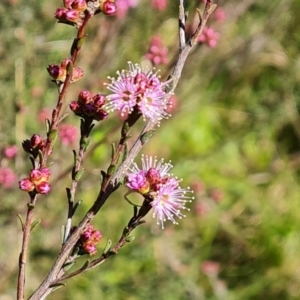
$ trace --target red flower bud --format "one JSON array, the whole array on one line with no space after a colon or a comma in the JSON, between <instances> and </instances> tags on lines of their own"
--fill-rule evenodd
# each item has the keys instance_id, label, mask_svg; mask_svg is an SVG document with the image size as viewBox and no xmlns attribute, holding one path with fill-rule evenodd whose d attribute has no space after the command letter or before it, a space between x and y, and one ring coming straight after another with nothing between
<instances>
[{"instance_id":1,"label":"red flower bud","mask_svg":"<svg viewBox=\"0 0 300 300\"><path fill-rule=\"evenodd\" d=\"M47 70L49 74L53 79L63 81L65 80L66 72L66 70L57 65L52 64L47 67Z\"/></svg>"},{"instance_id":2,"label":"red flower bud","mask_svg":"<svg viewBox=\"0 0 300 300\"><path fill-rule=\"evenodd\" d=\"M92 95L90 91L86 90L82 90L79 94L78 98L78 102L81 104L87 104L91 102L92 102Z\"/></svg>"},{"instance_id":3,"label":"red flower bud","mask_svg":"<svg viewBox=\"0 0 300 300\"><path fill-rule=\"evenodd\" d=\"M31 137L30 142L31 147L35 149L40 147L41 146L43 141L40 135L36 134L35 134Z\"/></svg>"},{"instance_id":4,"label":"red flower bud","mask_svg":"<svg viewBox=\"0 0 300 300\"><path fill-rule=\"evenodd\" d=\"M105 103L106 99L106 96L101 94L96 94L93 98L93 102L95 107L97 108L101 108Z\"/></svg>"},{"instance_id":5,"label":"red flower bud","mask_svg":"<svg viewBox=\"0 0 300 300\"><path fill-rule=\"evenodd\" d=\"M104 110L102 109L98 109L94 115L93 117L96 121L100 121L106 119L108 117L108 113Z\"/></svg>"},{"instance_id":6,"label":"red flower bud","mask_svg":"<svg viewBox=\"0 0 300 300\"><path fill-rule=\"evenodd\" d=\"M76 114L78 114L82 113L82 110L80 104L79 105L78 101L71 101L70 105L69 106L72 111Z\"/></svg>"}]
</instances>

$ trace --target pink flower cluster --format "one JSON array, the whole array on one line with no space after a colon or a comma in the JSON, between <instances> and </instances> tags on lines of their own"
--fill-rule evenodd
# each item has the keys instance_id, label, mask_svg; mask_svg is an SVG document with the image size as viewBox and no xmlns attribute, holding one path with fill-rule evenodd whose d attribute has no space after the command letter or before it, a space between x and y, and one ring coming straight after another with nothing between
<instances>
[{"instance_id":1,"label":"pink flower cluster","mask_svg":"<svg viewBox=\"0 0 300 300\"><path fill-rule=\"evenodd\" d=\"M66 58L66 59L63 60L60 65L53 64L49 65L48 64L47 70L50 76L55 80L60 82L64 82L66 78L67 74L67 67L70 62L71 64L71 59ZM72 75L71 82L75 82L81 79L84 75L84 73L82 69L77 67L74 67L72 73Z\"/></svg>"},{"instance_id":2,"label":"pink flower cluster","mask_svg":"<svg viewBox=\"0 0 300 300\"><path fill-rule=\"evenodd\" d=\"M4 148L3 153L4 151L4 156L7 158L11 159L15 157L17 153L18 149L19 148L15 145L11 145L13 146L8 146Z\"/></svg>"},{"instance_id":3,"label":"pink flower cluster","mask_svg":"<svg viewBox=\"0 0 300 300\"><path fill-rule=\"evenodd\" d=\"M121 19L123 19L127 14L129 9L137 6L137 1L139 0L118 0L117 5L118 5L117 7L116 16Z\"/></svg>"},{"instance_id":4,"label":"pink flower cluster","mask_svg":"<svg viewBox=\"0 0 300 300\"><path fill-rule=\"evenodd\" d=\"M94 229L93 225L88 225L87 227L81 235L80 238L79 243L79 247L86 253L91 255L96 254L97 250L96 248L96 244L101 240L102 236L101 232L97 230Z\"/></svg>"},{"instance_id":5,"label":"pink flower cluster","mask_svg":"<svg viewBox=\"0 0 300 300\"><path fill-rule=\"evenodd\" d=\"M152 0L151 3L152 7L160 11L161 11L165 10L168 4L168 0Z\"/></svg>"},{"instance_id":6,"label":"pink flower cluster","mask_svg":"<svg viewBox=\"0 0 300 300\"><path fill-rule=\"evenodd\" d=\"M49 181L50 177L51 174L49 169L47 168L43 168L39 169L32 169L29 174L29 177L23 179L19 181L19 188L24 191L29 192L33 192L41 194L46 194L50 192L51 187L48 181Z\"/></svg>"},{"instance_id":7,"label":"pink flower cluster","mask_svg":"<svg viewBox=\"0 0 300 300\"><path fill-rule=\"evenodd\" d=\"M167 59L168 50L164 45L162 40L161 37L157 36L155 36L151 38L150 45L149 49L145 56L147 58L146 59L150 60L153 65L157 65L161 64L164 65L168 63L168 57Z\"/></svg>"},{"instance_id":8,"label":"pink flower cluster","mask_svg":"<svg viewBox=\"0 0 300 300\"><path fill-rule=\"evenodd\" d=\"M169 117L169 114L165 111L169 95L164 91L165 87L169 82L162 83L157 73L152 69L143 69L140 65L129 62L129 70L122 70L121 72L117 72L118 77L117 79L109 77L111 83L107 84L107 88L114 93L107 96L107 103L105 107L108 111L120 110L121 116L132 113L135 110L142 115L144 119L149 119L155 122L159 122L163 118Z\"/></svg>"},{"instance_id":9,"label":"pink flower cluster","mask_svg":"<svg viewBox=\"0 0 300 300\"><path fill-rule=\"evenodd\" d=\"M14 173L10 168L4 167L0 167L0 186L4 187L6 189L11 188L14 184L16 181L16 177Z\"/></svg>"},{"instance_id":10,"label":"pink flower cluster","mask_svg":"<svg viewBox=\"0 0 300 300\"><path fill-rule=\"evenodd\" d=\"M188 188L184 189L179 186L180 181L169 172L173 166L169 163L164 163L163 159L158 161L156 158L145 156L147 157L142 156L142 166L141 170L135 162L133 165L128 171L125 178L127 187L133 191L139 193L148 199L151 199L151 205L153 209L153 217L156 217L157 224L161 224L162 228L164 228L164 223L167 219L173 222L173 224L177 224L175 217L181 218L185 216L181 212L181 210L186 210L185 204L194 198L185 194L193 192Z\"/></svg>"},{"instance_id":11,"label":"pink flower cluster","mask_svg":"<svg viewBox=\"0 0 300 300\"><path fill-rule=\"evenodd\" d=\"M78 129L78 128L70 124L61 124L59 128L59 132L58 133L62 143L66 145L72 145L77 139L79 134Z\"/></svg>"},{"instance_id":12,"label":"pink flower cluster","mask_svg":"<svg viewBox=\"0 0 300 300\"><path fill-rule=\"evenodd\" d=\"M209 27L205 27L203 30L203 32L199 38L199 42L202 43L206 43L209 47L213 48L217 46L218 41L220 37L220 34L214 30L215 29Z\"/></svg>"},{"instance_id":13,"label":"pink flower cluster","mask_svg":"<svg viewBox=\"0 0 300 300\"><path fill-rule=\"evenodd\" d=\"M68 24L76 26L78 29L82 25L85 17L85 13L89 11L88 8L88 2L96 2L92 0L63 0L64 7L56 9L55 18L59 19L59 22ZM107 15L113 15L116 11L116 7L115 0L105 0L98 3L100 11Z\"/></svg>"},{"instance_id":14,"label":"pink flower cluster","mask_svg":"<svg viewBox=\"0 0 300 300\"><path fill-rule=\"evenodd\" d=\"M100 94L92 95L90 91L86 90L82 90L79 94L78 99L77 101L72 101L70 104L70 109L77 115L83 118L91 118L97 121L100 121L106 119L108 115L107 111L104 109L104 105L106 101L106 99L105 95Z\"/></svg>"}]
</instances>

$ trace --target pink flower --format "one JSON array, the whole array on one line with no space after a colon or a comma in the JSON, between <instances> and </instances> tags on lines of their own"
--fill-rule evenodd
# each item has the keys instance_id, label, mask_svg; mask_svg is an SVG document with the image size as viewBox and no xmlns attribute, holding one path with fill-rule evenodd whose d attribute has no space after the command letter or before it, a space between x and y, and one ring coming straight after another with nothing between
<instances>
[{"instance_id":1,"label":"pink flower","mask_svg":"<svg viewBox=\"0 0 300 300\"><path fill-rule=\"evenodd\" d=\"M204 43L205 43L210 47L212 48L216 47L217 43L219 39L220 35L219 33L214 31L214 29L207 27L205 27L202 34L199 38L199 42Z\"/></svg>"},{"instance_id":2,"label":"pink flower","mask_svg":"<svg viewBox=\"0 0 300 300\"><path fill-rule=\"evenodd\" d=\"M138 192L142 194L144 194L148 193L150 189L150 185L146 178L145 172L140 170L138 172L134 173L128 174L127 179L127 187Z\"/></svg>"},{"instance_id":3,"label":"pink flower","mask_svg":"<svg viewBox=\"0 0 300 300\"><path fill-rule=\"evenodd\" d=\"M166 111L169 113L176 111L178 107L178 98L174 95L172 95L169 99L167 105Z\"/></svg>"},{"instance_id":4,"label":"pink flower","mask_svg":"<svg viewBox=\"0 0 300 300\"><path fill-rule=\"evenodd\" d=\"M50 119L52 114L51 110L48 108L42 108L38 113L38 119L39 121L44 123L46 119Z\"/></svg>"},{"instance_id":5,"label":"pink flower","mask_svg":"<svg viewBox=\"0 0 300 300\"><path fill-rule=\"evenodd\" d=\"M91 225L88 225L82 234L81 234L79 242L79 245L85 253L87 253L91 255L95 254L97 252L96 245L101 239L102 237L102 235L100 231L94 229L93 225L89 224Z\"/></svg>"},{"instance_id":6,"label":"pink flower","mask_svg":"<svg viewBox=\"0 0 300 300\"><path fill-rule=\"evenodd\" d=\"M203 273L209 276L217 276L220 271L220 264L216 262L207 260L203 262L201 268Z\"/></svg>"},{"instance_id":7,"label":"pink flower","mask_svg":"<svg viewBox=\"0 0 300 300\"><path fill-rule=\"evenodd\" d=\"M84 71L80 68L75 67L73 70L71 81L73 83L83 78L84 74Z\"/></svg>"},{"instance_id":8,"label":"pink flower","mask_svg":"<svg viewBox=\"0 0 300 300\"><path fill-rule=\"evenodd\" d=\"M171 220L173 224L177 224L175 217L181 218L185 216L180 212L183 210L187 210L185 204L194 198L186 195L193 192L188 188L184 189L179 186L180 181L169 172L172 167L171 162L165 163L163 159L158 161L156 158L142 156L142 165L141 170L136 163L133 163L133 167L129 168L125 177L127 187L147 197L147 198L152 199L150 203L153 209L153 215L156 219L163 229L165 220Z\"/></svg>"},{"instance_id":9,"label":"pink flower","mask_svg":"<svg viewBox=\"0 0 300 300\"><path fill-rule=\"evenodd\" d=\"M74 126L69 124L62 124L59 128L59 136L63 144L67 145L71 145L77 140L79 133L77 127Z\"/></svg>"},{"instance_id":10,"label":"pink flower","mask_svg":"<svg viewBox=\"0 0 300 300\"><path fill-rule=\"evenodd\" d=\"M0 167L0 185L7 189L13 186L16 180L16 177L13 171L9 168L4 168Z\"/></svg>"},{"instance_id":11,"label":"pink flower","mask_svg":"<svg viewBox=\"0 0 300 300\"><path fill-rule=\"evenodd\" d=\"M226 20L226 15L225 11L222 8L218 8L214 11L213 15L217 21L222 22Z\"/></svg>"},{"instance_id":12,"label":"pink flower","mask_svg":"<svg viewBox=\"0 0 300 300\"><path fill-rule=\"evenodd\" d=\"M180 219L186 216L180 212L183 210L189 210L185 206L186 202L191 202L192 197L186 195L187 192L190 192L190 190L181 188L177 185L175 188L174 182L168 181L165 184L161 185L154 199L151 203L153 210L153 217L155 217L158 225L159 223L163 229L165 220L170 220L174 224L178 224L174 217L178 217Z\"/></svg>"},{"instance_id":13,"label":"pink flower","mask_svg":"<svg viewBox=\"0 0 300 300\"><path fill-rule=\"evenodd\" d=\"M117 4L117 8L116 15L118 18L123 19L127 14L129 9L132 8L136 7L137 5L138 0L118 0Z\"/></svg>"},{"instance_id":14,"label":"pink flower","mask_svg":"<svg viewBox=\"0 0 300 300\"><path fill-rule=\"evenodd\" d=\"M90 241L86 242L82 245L83 250L87 253L91 255L92 255L96 254L97 250L94 242Z\"/></svg>"},{"instance_id":15,"label":"pink flower","mask_svg":"<svg viewBox=\"0 0 300 300\"><path fill-rule=\"evenodd\" d=\"M165 110L167 103L168 94L164 91L165 87L169 82L161 83L158 74L152 68L151 70L142 68L139 64L134 65L129 61L129 70L122 70L121 72L117 72L118 76L117 79L109 77L111 83L107 84L107 88L114 93L107 96L107 103L104 107L109 111L120 110L121 116L127 113L131 114L135 108L137 110L142 114L144 119L149 119L154 122L158 122L163 118L168 118L169 114Z\"/></svg>"},{"instance_id":16,"label":"pink flower","mask_svg":"<svg viewBox=\"0 0 300 300\"><path fill-rule=\"evenodd\" d=\"M18 150L18 147L15 145L11 146L9 146L4 149L4 154L6 157L11 159L14 158Z\"/></svg>"},{"instance_id":17,"label":"pink flower","mask_svg":"<svg viewBox=\"0 0 300 300\"><path fill-rule=\"evenodd\" d=\"M152 0L151 3L152 7L160 11L161 11L165 10L168 4L168 0Z\"/></svg>"},{"instance_id":18,"label":"pink flower","mask_svg":"<svg viewBox=\"0 0 300 300\"><path fill-rule=\"evenodd\" d=\"M150 60L153 65L166 64L168 63L168 57L167 59L168 50L164 45L162 39L158 36L154 36L153 38L152 36L150 43L150 47L148 51L145 56L148 60Z\"/></svg>"}]
</instances>

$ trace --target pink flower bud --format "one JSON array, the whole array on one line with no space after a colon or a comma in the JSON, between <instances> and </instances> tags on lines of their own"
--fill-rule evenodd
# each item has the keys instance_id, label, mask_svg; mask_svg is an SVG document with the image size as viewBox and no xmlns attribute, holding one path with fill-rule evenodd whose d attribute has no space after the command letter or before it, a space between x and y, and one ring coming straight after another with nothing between
<instances>
[{"instance_id":1,"label":"pink flower bud","mask_svg":"<svg viewBox=\"0 0 300 300\"><path fill-rule=\"evenodd\" d=\"M73 62L70 60L72 59L66 58L61 62L60 66L61 68L66 69L68 64Z\"/></svg>"},{"instance_id":2,"label":"pink flower bud","mask_svg":"<svg viewBox=\"0 0 300 300\"><path fill-rule=\"evenodd\" d=\"M58 8L55 13L55 18L57 18L59 20L65 19L65 15L68 10L67 8Z\"/></svg>"},{"instance_id":3,"label":"pink flower bud","mask_svg":"<svg viewBox=\"0 0 300 300\"><path fill-rule=\"evenodd\" d=\"M83 247L84 251L90 254L91 255L96 254L97 250L95 244L91 241L89 241L85 243L84 242Z\"/></svg>"},{"instance_id":4,"label":"pink flower bud","mask_svg":"<svg viewBox=\"0 0 300 300\"><path fill-rule=\"evenodd\" d=\"M71 22L75 22L80 18L80 14L77 10L72 9L68 10L65 14L66 21L67 20Z\"/></svg>"},{"instance_id":5,"label":"pink flower bud","mask_svg":"<svg viewBox=\"0 0 300 300\"><path fill-rule=\"evenodd\" d=\"M78 11L82 12L87 8L87 4L85 0L76 0L75 2L74 0L73 8L77 10Z\"/></svg>"},{"instance_id":6,"label":"pink flower bud","mask_svg":"<svg viewBox=\"0 0 300 300\"><path fill-rule=\"evenodd\" d=\"M70 105L69 106L72 111L76 114L81 114L82 112L81 106L79 105L78 101L71 101Z\"/></svg>"},{"instance_id":7,"label":"pink flower bud","mask_svg":"<svg viewBox=\"0 0 300 300\"><path fill-rule=\"evenodd\" d=\"M101 232L97 230L94 230L92 233L91 239L92 239L94 243L97 243L101 240L102 236Z\"/></svg>"},{"instance_id":8,"label":"pink flower bud","mask_svg":"<svg viewBox=\"0 0 300 300\"><path fill-rule=\"evenodd\" d=\"M53 79L63 81L65 80L66 72L66 70L57 65L52 64L47 67L47 70L49 74Z\"/></svg>"},{"instance_id":9,"label":"pink flower bud","mask_svg":"<svg viewBox=\"0 0 300 300\"><path fill-rule=\"evenodd\" d=\"M51 188L50 184L48 182L44 181L40 182L40 183L36 185L36 189L37 193L44 194L48 194L50 192Z\"/></svg>"},{"instance_id":10,"label":"pink flower bud","mask_svg":"<svg viewBox=\"0 0 300 300\"><path fill-rule=\"evenodd\" d=\"M35 134L31 137L30 141L31 147L35 149L40 147L41 146L43 141L40 135L36 134Z\"/></svg>"},{"instance_id":11,"label":"pink flower bud","mask_svg":"<svg viewBox=\"0 0 300 300\"><path fill-rule=\"evenodd\" d=\"M7 149L4 149L4 155L8 158L14 158L18 150L17 146L15 145L11 146L5 148Z\"/></svg>"},{"instance_id":12,"label":"pink flower bud","mask_svg":"<svg viewBox=\"0 0 300 300\"><path fill-rule=\"evenodd\" d=\"M43 181L44 177L43 178L43 173L38 169L32 169L29 174L29 178L34 184L38 184Z\"/></svg>"},{"instance_id":13,"label":"pink flower bud","mask_svg":"<svg viewBox=\"0 0 300 300\"><path fill-rule=\"evenodd\" d=\"M115 2L114 4L114 0L108 0L106 1L101 3L100 6L102 12L107 15L112 15L116 13L117 8Z\"/></svg>"},{"instance_id":14,"label":"pink flower bud","mask_svg":"<svg viewBox=\"0 0 300 300\"><path fill-rule=\"evenodd\" d=\"M70 81L75 82L81 79L84 75L84 71L80 68L75 67L73 70L72 76L72 80Z\"/></svg>"},{"instance_id":15,"label":"pink flower bud","mask_svg":"<svg viewBox=\"0 0 300 300\"><path fill-rule=\"evenodd\" d=\"M48 181L50 177L51 173L50 169L46 168L41 168L40 170L42 174L42 176L44 180L44 181Z\"/></svg>"},{"instance_id":16,"label":"pink flower bud","mask_svg":"<svg viewBox=\"0 0 300 300\"><path fill-rule=\"evenodd\" d=\"M86 90L82 90L79 94L78 98L78 102L81 104L87 104L92 102L92 95L90 91Z\"/></svg>"},{"instance_id":17,"label":"pink flower bud","mask_svg":"<svg viewBox=\"0 0 300 300\"><path fill-rule=\"evenodd\" d=\"M95 119L93 120L100 121L106 119L108 117L108 113L104 110L102 109L98 109L95 113L93 117Z\"/></svg>"},{"instance_id":18,"label":"pink flower bud","mask_svg":"<svg viewBox=\"0 0 300 300\"><path fill-rule=\"evenodd\" d=\"M96 94L93 98L93 102L95 107L97 108L101 108L105 103L106 99L105 95L100 94Z\"/></svg>"},{"instance_id":19,"label":"pink flower bud","mask_svg":"<svg viewBox=\"0 0 300 300\"><path fill-rule=\"evenodd\" d=\"M19 181L19 188L24 191L29 192L33 191L35 188L34 182L33 184L29 178L26 178Z\"/></svg>"}]
</instances>

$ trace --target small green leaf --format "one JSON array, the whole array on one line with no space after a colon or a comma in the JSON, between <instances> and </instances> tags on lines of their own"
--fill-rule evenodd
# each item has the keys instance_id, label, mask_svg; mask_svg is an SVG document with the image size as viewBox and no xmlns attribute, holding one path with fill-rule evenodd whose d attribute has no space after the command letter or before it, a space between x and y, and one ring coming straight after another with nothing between
<instances>
[{"instance_id":1,"label":"small green leaf","mask_svg":"<svg viewBox=\"0 0 300 300\"><path fill-rule=\"evenodd\" d=\"M86 40L86 35L84 36L79 39L78 38L77 45L78 49L80 49Z\"/></svg>"},{"instance_id":2,"label":"small green leaf","mask_svg":"<svg viewBox=\"0 0 300 300\"><path fill-rule=\"evenodd\" d=\"M123 124L121 132L122 137L128 136L127 135L128 133L130 128L129 124L126 120Z\"/></svg>"},{"instance_id":3,"label":"small green leaf","mask_svg":"<svg viewBox=\"0 0 300 300\"><path fill-rule=\"evenodd\" d=\"M22 230L24 230L24 223L20 214L17 214L17 216L20 222Z\"/></svg>"},{"instance_id":4,"label":"small green leaf","mask_svg":"<svg viewBox=\"0 0 300 300\"><path fill-rule=\"evenodd\" d=\"M109 252L111 248L112 244L112 242L109 238L107 242L107 243L104 249L103 254L107 254L107 252Z\"/></svg>"},{"instance_id":5,"label":"small green leaf","mask_svg":"<svg viewBox=\"0 0 300 300\"><path fill-rule=\"evenodd\" d=\"M70 75L72 74L73 70L73 65L72 61L69 61L67 64L66 71L67 69L67 74Z\"/></svg>"},{"instance_id":6,"label":"small green leaf","mask_svg":"<svg viewBox=\"0 0 300 300\"><path fill-rule=\"evenodd\" d=\"M112 150L111 160L112 158L113 160L116 150L115 143L113 143L111 144Z\"/></svg>"},{"instance_id":7,"label":"small green leaf","mask_svg":"<svg viewBox=\"0 0 300 300\"><path fill-rule=\"evenodd\" d=\"M69 270L75 263L73 260L72 262L71 262L64 264L63 269L65 271Z\"/></svg>"},{"instance_id":8,"label":"small green leaf","mask_svg":"<svg viewBox=\"0 0 300 300\"><path fill-rule=\"evenodd\" d=\"M30 228L30 232L32 232L35 227L40 224L41 220L42 219L38 219L36 220L31 224Z\"/></svg>"},{"instance_id":9,"label":"small green leaf","mask_svg":"<svg viewBox=\"0 0 300 300\"><path fill-rule=\"evenodd\" d=\"M53 147L57 139L58 133L59 132L55 129L54 129L50 131L49 134L49 139L51 143L51 147Z\"/></svg>"},{"instance_id":10,"label":"small green leaf","mask_svg":"<svg viewBox=\"0 0 300 300\"><path fill-rule=\"evenodd\" d=\"M90 260L87 260L81 268L81 270L84 270L88 268L90 264Z\"/></svg>"},{"instance_id":11,"label":"small green leaf","mask_svg":"<svg viewBox=\"0 0 300 300\"><path fill-rule=\"evenodd\" d=\"M127 237L126 238L126 242L129 242L127 243L134 241L135 239L135 237L133 236L129 236Z\"/></svg>"},{"instance_id":12,"label":"small green leaf","mask_svg":"<svg viewBox=\"0 0 300 300\"><path fill-rule=\"evenodd\" d=\"M79 170L75 173L74 180L78 182L83 174L85 170L85 168L84 170L83 168Z\"/></svg>"},{"instance_id":13,"label":"small green leaf","mask_svg":"<svg viewBox=\"0 0 300 300\"><path fill-rule=\"evenodd\" d=\"M58 289L62 287L65 287L67 285L64 283L55 283L51 285L50 284L50 288L53 288L53 291Z\"/></svg>"},{"instance_id":14,"label":"small green leaf","mask_svg":"<svg viewBox=\"0 0 300 300\"><path fill-rule=\"evenodd\" d=\"M107 171L107 173L109 176L115 173L116 169L116 166L114 165L110 165Z\"/></svg>"},{"instance_id":15,"label":"small green leaf","mask_svg":"<svg viewBox=\"0 0 300 300\"><path fill-rule=\"evenodd\" d=\"M156 130L155 129L151 129L153 130L150 130L146 132L143 134L142 135L140 138L140 139L142 143L142 145L146 144L152 137L154 134Z\"/></svg>"},{"instance_id":16,"label":"small green leaf","mask_svg":"<svg viewBox=\"0 0 300 300\"><path fill-rule=\"evenodd\" d=\"M124 147L122 161L123 162L127 159L128 155L128 144L126 143L125 142Z\"/></svg>"}]
</instances>

